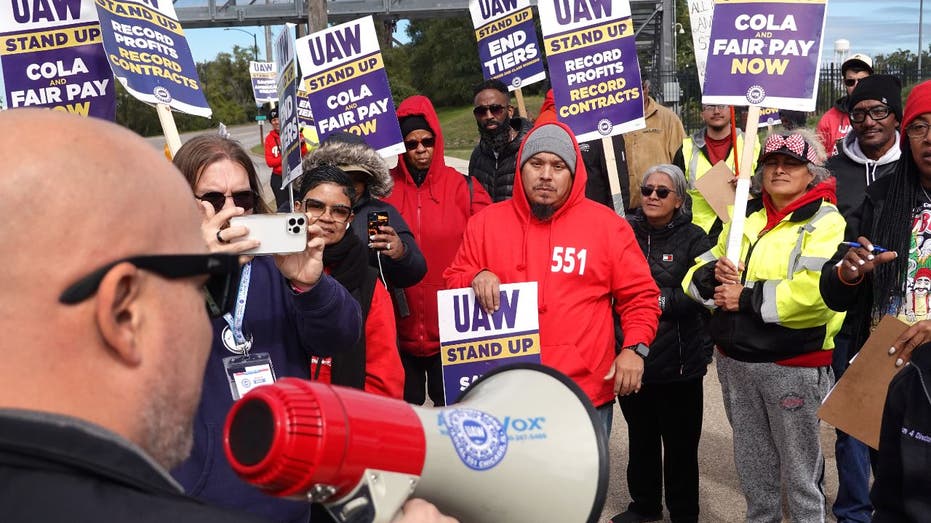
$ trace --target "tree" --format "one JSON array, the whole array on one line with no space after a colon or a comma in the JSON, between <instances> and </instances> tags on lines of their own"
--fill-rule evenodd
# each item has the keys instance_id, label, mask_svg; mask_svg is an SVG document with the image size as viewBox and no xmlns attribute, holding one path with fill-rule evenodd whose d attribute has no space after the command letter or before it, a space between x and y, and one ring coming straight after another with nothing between
<instances>
[{"instance_id":1,"label":"tree","mask_svg":"<svg viewBox=\"0 0 931 523\"><path fill-rule=\"evenodd\" d=\"M467 104L472 102L472 87L483 79L478 58L478 52L471 20L468 16L455 17L427 20L412 20L406 30L411 40L409 47L410 78L412 86L419 92L429 97L436 105L445 106Z\"/></svg>"}]
</instances>

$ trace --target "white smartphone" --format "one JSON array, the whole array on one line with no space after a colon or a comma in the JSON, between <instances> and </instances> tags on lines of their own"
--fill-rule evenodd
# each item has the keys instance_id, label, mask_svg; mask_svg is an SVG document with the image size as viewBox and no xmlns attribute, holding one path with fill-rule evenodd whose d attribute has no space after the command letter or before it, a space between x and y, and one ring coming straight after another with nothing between
<instances>
[{"instance_id":1,"label":"white smartphone","mask_svg":"<svg viewBox=\"0 0 931 523\"><path fill-rule=\"evenodd\" d=\"M260 246L242 253L254 255L286 254L290 253L301 252L305 249L308 241L307 234L307 217L302 213L280 213L276 214L258 214L234 217L230 221L230 226L245 226L249 231L245 239L254 239L260 241Z\"/></svg>"}]
</instances>

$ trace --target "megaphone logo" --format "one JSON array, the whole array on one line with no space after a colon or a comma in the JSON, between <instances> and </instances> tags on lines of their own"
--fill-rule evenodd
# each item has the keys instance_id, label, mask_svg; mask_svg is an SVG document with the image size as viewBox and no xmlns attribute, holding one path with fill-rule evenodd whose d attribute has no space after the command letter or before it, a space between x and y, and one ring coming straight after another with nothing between
<instances>
[{"instance_id":1,"label":"megaphone logo","mask_svg":"<svg viewBox=\"0 0 931 523\"><path fill-rule=\"evenodd\" d=\"M271 494L322 503L338 522L388 523L408 497L421 497L433 503L443 512L465 523L490 523L528 521L568 523L595 523L600 517L608 484L607 436L600 417L577 385L558 371L534 363L500 367L471 384L456 405L435 409L415 407L398 400L367 394L358 390L289 378L251 391L233 406L225 426L226 455L234 471L244 479Z\"/></svg>"}]
</instances>

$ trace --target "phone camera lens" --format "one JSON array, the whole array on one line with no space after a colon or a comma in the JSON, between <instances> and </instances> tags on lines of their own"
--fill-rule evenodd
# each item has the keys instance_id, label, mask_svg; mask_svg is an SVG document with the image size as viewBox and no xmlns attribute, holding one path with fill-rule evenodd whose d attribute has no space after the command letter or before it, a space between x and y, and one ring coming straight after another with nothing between
<instances>
[{"instance_id":1,"label":"phone camera lens","mask_svg":"<svg viewBox=\"0 0 931 523\"><path fill-rule=\"evenodd\" d=\"M303 218L298 218L297 221L298 225L304 225L305 221L305 219Z\"/></svg>"},{"instance_id":2,"label":"phone camera lens","mask_svg":"<svg viewBox=\"0 0 931 523\"><path fill-rule=\"evenodd\" d=\"M289 225L293 226L297 223L296 222L295 218L291 218L288 223L289 223Z\"/></svg>"}]
</instances>

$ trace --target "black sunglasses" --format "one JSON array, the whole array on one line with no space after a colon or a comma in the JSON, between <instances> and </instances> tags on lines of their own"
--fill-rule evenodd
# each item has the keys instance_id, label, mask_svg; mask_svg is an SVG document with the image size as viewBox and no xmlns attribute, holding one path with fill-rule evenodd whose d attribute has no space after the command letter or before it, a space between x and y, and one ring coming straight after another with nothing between
<instances>
[{"instance_id":1,"label":"black sunglasses","mask_svg":"<svg viewBox=\"0 0 931 523\"><path fill-rule=\"evenodd\" d=\"M97 290L103 278L115 265L125 262L168 279L183 278L207 274L209 278L204 287L207 308L211 317L219 317L232 310L238 291L240 268L237 256L228 254L193 254L189 255L146 255L123 258L107 264L92 272L67 288L59 297L59 301L64 304L77 304L91 297Z\"/></svg>"},{"instance_id":2,"label":"black sunglasses","mask_svg":"<svg viewBox=\"0 0 931 523\"><path fill-rule=\"evenodd\" d=\"M235 206L243 208L246 211L252 210L255 204L255 194L252 190L236 192L229 196L219 192L209 192L196 197L201 200L210 203L213 207L215 212L220 212L224 207L227 198L232 198Z\"/></svg>"},{"instance_id":3,"label":"black sunglasses","mask_svg":"<svg viewBox=\"0 0 931 523\"><path fill-rule=\"evenodd\" d=\"M860 79L844 79L844 82L845 86L849 87L853 87L854 86L858 83Z\"/></svg>"},{"instance_id":4,"label":"black sunglasses","mask_svg":"<svg viewBox=\"0 0 931 523\"><path fill-rule=\"evenodd\" d=\"M672 191L671 189L664 187L659 187L641 186L641 193L643 197L648 197L655 192L659 199L663 199L667 198Z\"/></svg>"},{"instance_id":5,"label":"black sunglasses","mask_svg":"<svg viewBox=\"0 0 931 523\"><path fill-rule=\"evenodd\" d=\"M504 112L507 107L499 104L494 104L490 105L478 106L473 109L473 113L476 117L485 115L489 111L496 117L500 117Z\"/></svg>"},{"instance_id":6,"label":"black sunglasses","mask_svg":"<svg viewBox=\"0 0 931 523\"><path fill-rule=\"evenodd\" d=\"M849 118L852 123L861 123L865 121L867 113L875 121L881 121L888 117L891 113L891 108L885 105L878 105L867 109L869 110L856 109L849 112Z\"/></svg>"},{"instance_id":7,"label":"black sunglasses","mask_svg":"<svg viewBox=\"0 0 931 523\"><path fill-rule=\"evenodd\" d=\"M435 145L435 137L430 137L428 138L424 138L420 140L407 140L403 142L407 150L410 151L417 149L421 143L425 148L429 148Z\"/></svg>"}]
</instances>

